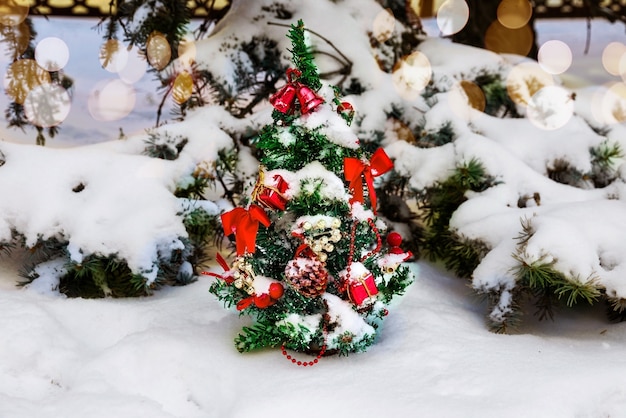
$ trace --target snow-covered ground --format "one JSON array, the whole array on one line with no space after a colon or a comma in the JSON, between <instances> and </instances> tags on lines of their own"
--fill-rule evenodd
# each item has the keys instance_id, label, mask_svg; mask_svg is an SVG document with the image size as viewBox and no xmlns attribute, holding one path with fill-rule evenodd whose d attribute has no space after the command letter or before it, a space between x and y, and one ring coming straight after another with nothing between
<instances>
[{"instance_id":1,"label":"snow-covered ground","mask_svg":"<svg viewBox=\"0 0 626 418\"><path fill-rule=\"evenodd\" d=\"M601 306L558 312L557 322L539 322L527 317L518 335L499 335L488 332L484 322L485 307L466 283L424 261L413 265L419 277L394 307L384 324L380 339L367 353L323 359L313 368L294 367L276 350L239 355L231 341L246 320L222 308L207 290L213 278L203 277L189 286L163 289L148 298L90 300L61 298L57 295L16 287L21 258L17 254L0 262L0 418L193 417L301 416L389 417L402 416L437 417L594 417L626 417L625 369L626 324L608 324ZM118 125L96 126L82 113L64 123L58 144L81 144L116 138ZM602 73L597 46L608 40L623 40L623 27L594 22L589 62L575 74L583 78ZM572 48L576 69L584 42L585 22L579 21L564 39L584 39ZM81 85L93 86L101 76L84 69L66 70ZM144 102L136 116L143 121L135 126L132 117L124 131L138 130L143 122L150 127L153 109ZM554 27L540 22L540 35L552 40ZM604 24L608 31L597 34L594 29Z\"/></svg>"}]
</instances>

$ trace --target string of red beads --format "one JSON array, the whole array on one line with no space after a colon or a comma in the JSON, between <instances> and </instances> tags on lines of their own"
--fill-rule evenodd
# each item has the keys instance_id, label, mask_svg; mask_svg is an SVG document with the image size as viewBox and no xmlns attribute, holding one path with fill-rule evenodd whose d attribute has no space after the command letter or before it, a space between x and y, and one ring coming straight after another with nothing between
<instances>
[{"instance_id":1,"label":"string of red beads","mask_svg":"<svg viewBox=\"0 0 626 418\"><path fill-rule=\"evenodd\" d=\"M289 360L294 364L305 367L308 366L313 366L319 362L319 360L324 354L326 350L326 345L323 345L321 350L314 360L310 360L312 361L305 362L298 360L289 354L287 352L284 343L281 347L281 349L283 356L285 356L287 360Z\"/></svg>"}]
</instances>

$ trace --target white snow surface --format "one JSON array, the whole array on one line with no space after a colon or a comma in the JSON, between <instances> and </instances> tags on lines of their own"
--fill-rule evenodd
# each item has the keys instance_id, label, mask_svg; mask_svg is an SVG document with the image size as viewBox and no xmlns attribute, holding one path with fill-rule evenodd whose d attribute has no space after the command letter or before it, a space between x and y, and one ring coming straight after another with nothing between
<instances>
[{"instance_id":1,"label":"white snow surface","mask_svg":"<svg viewBox=\"0 0 626 418\"><path fill-rule=\"evenodd\" d=\"M19 252L0 258L0 418L83 418L136 417L165 418L278 416L318 417L322 415L367 418L396 416L510 418L626 417L626 393L624 389L626 324L608 324L601 305L560 311L555 322L538 322L528 316L516 336L489 333L483 319L487 309L467 283L427 262L412 264L418 278L391 307L377 341L366 353L323 359L313 368L294 367L275 349L240 355L231 341L248 319L223 308L207 290L215 278L202 276L189 286L162 289L148 298L87 300L65 298L50 290L55 283L36 281L29 287L15 287L23 256ZM475 155L504 182L484 193L472 195L455 215L452 225L468 236L485 239L493 248L475 272L474 287L505 284L521 218L531 219L540 234L528 242L528 257L541 257L546 247L584 280L601 273L607 290L626 295L623 279L626 227L623 220L624 185L590 191L548 182L542 172L546 163L562 156L581 170L588 169L588 147L603 140L581 121L593 119L592 86L579 89L574 118L560 130L540 130L527 120L503 121L466 110L458 114L445 109L446 95L428 113L429 130L450 117L460 137L451 145L420 151L391 142L386 151L406 173L414 173L410 184L420 189L446 177L455 162ZM237 123L214 109L203 109L183 123L166 126L170 133L190 135L190 142L177 162L162 162L141 155L142 140L119 141L64 151L0 142L7 161L0 170L12 174L2 179L0 236L4 237L9 226L17 226L32 241L38 232L69 235L77 247L97 251L109 248L125 249L138 268L148 268L160 243L172 243L182 232L174 221L179 202L171 198L172 181L215 154L217 146L229 144L229 138L217 127L207 127L207 120L219 121L216 125ZM342 2L358 20L335 21L343 9L306 8L306 20L323 27L314 27L360 60L353 66L358 75L388 87L357 101L355 108L386 104L394 93L388 78L359 73L373 67L368 43L341 35L365 30L358 24L374 17L378 10L359 8L359 0ZM439 83L447 82L470 61L505 66L509 59L435 39L421 46L436 52L431 60ZM230 39L238 18L247 25L246 2L235 2L238 11L225 27L219 26L215 35ZM517 208L520 191L541 194L541 206ZM226 67L229 61L198 45L199 60ZM625 144L624 125L613 125L606 138ZM39 266L40 271L58 272L64 266L52 262ZM364 128L378 126L385 122L375 117L364 120ZM102 194L95 200L82 200L96 185ZM254 173L251 156L242 154L242 166ZM72 192L78 181L86 185L82 192ZM282 36L285 28L272 26L271 30ZM251 30L266 32L268 28L251 26ZM500 305L506 310L506 291ZM142 217L142 226L131 221Z\"/></svg>"}]
</instances>

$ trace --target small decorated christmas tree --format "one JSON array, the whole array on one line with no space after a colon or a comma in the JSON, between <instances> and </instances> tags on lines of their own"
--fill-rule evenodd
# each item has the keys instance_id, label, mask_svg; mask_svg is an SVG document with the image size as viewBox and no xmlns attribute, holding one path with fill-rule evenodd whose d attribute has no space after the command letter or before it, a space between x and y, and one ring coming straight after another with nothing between
<instances>
[{"instance_id":1,"label":"small decorated christmas tree","mask_svg":"<svg viewBox=\"0 0 626 418\"><path fill-rule=\"evenodd\" d=\"M392 169L393 164L382 148L368 156L349 126L354 113L351 104L341 101L333 88L323 86L306 41L304 24L300 21L289 30L295 67L287 70L287 84L271 97L273 123L264 127L255 141L261 164L256 184L245 207L237 207L221 216L225 235L235 235L236 257L229 267L220 255L218 260L224 269L224 273L206 273L220 278L209 289L228 307L235 306L242 314L252 316L255 324L244 328L235 341L238 350L244 352L265 347L282 347L283 354L295 364L313 365L324 355L365 351L375 340L377 330L393 297L402 294L413 279L412 271L404 263L412 254L399 248L403 238L396 232L388 232L385 223L376 216L375 178ZM287 349L317 355L314 360L301 362L287 354Z\"/></svg>"}]
</instances>

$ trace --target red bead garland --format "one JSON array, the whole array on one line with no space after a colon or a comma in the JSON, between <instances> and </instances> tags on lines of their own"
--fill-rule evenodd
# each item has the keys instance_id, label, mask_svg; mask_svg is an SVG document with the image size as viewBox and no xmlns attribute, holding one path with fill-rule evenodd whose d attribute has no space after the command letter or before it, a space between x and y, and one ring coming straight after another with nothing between
<instances>
[{"instance_id":1,"label":"red bead garland","mask_svg":"<svg viewBox=\"0 0 626 418\"><path fill-rule=\"evenodd\" d=\"M308 366L312 366L318 363L320 358L323 356L326 350L326 345L323 345L321 350L314 360L313 360L306 362L301 361L288 354L286 350L284 343L281 347L281 349L283 356L285 356L287 360L289 360L294 364L305 367Z\"/></svg>"}]
</instances>

